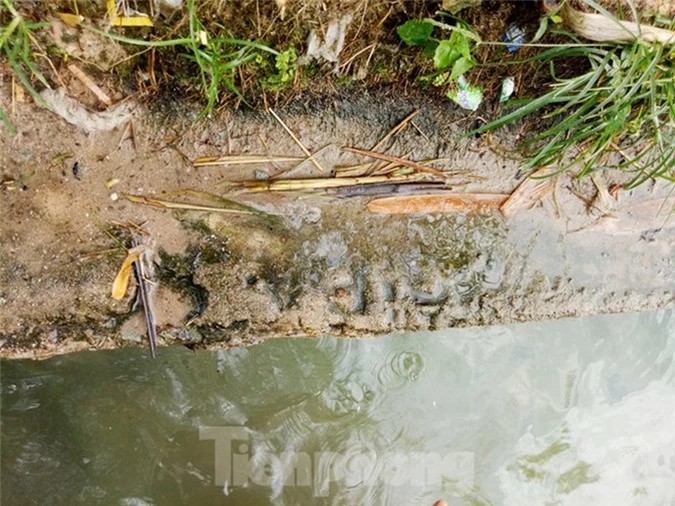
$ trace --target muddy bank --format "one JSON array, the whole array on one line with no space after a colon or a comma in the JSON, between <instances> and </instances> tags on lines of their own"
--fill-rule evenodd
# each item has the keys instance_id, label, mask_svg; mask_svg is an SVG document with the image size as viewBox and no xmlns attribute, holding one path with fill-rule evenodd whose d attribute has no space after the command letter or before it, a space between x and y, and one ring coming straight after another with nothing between
<instances>
[{"instance_id":1,"label":"muddy bank","mask_svg":"<svg viewBox=\"0 0 675 506\"><path fill-rule=\"evenodd\" d=\"M533 208L507 220L498 211L412 216L375 215L367 212L368 197L349 197L231 194L232 198L278 216L277 220L190 211L168 211L131 203L122 197L125 193L149 195L185 188L224 193L228 182L275 174L285 168L271 164L242 168L192 167L194 158L229 153L303 155L281 126L265 112L228 112L196 126L169 107L151 112L140 106L133 112L133 126L89 134L46 111L20 103L15 114L18 135L0 137L0 157L3 174L0 237L0 355L7 357L42 357L74 350L146 345L142 315L131 311L133 289L122 302L110 298L111 285L125 255L107 234L118 223L145 223L155 242L158 284L155 303L161 343L208 347L243 345L278 336L369 336L399 331L530 321L569 316L663 308L675 304L675 224L661 208L664 202L672 209L666 185L646 184L599 206L596 185L561 175L554 192ZM320 164L327 169L364 160L339 149L346 145L370 148L413 110L419 111L412 124L388 143L387 152L417 160L440 158L441 169L458 173L448 183L458 192L510 193L523 181L518 164L503 150L519 140L516 129L498 136L456 140L475 120L447 102L436 102L420 94L401 97L386 91L370 91L351 98L301 99L278 111L307 147L317 152ZM310 163L296 175L321 175Z\"/></svg>"}]
</instances>

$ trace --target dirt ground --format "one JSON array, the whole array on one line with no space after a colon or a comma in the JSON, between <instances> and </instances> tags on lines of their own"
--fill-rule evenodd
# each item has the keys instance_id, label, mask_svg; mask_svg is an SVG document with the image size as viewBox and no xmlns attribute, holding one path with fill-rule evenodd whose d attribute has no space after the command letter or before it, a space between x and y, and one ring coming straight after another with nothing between
<instances>
[{"instance_id":1,"label":"dirt ground","mask_svg":"<svg viewBox=\"0 0 675 506\"><path fill-rule=\"evenodd\" d=\"M601 313L662 308L675 304L675 222L662 210L674 205L666 185L648 184L619 194L600 210L594 183L560 176L554 193L508 221L498 212L400 216L374 215L365 209L370 197L340 198L322 195L231 194L236 200L281 217L273 224L259 217L159 209L126 201L124 194L156 195L162 192L188 188L224 194L228 182L253 178L261 169L272 176L281 169L268 163L242 169L191 166L196 157L229 154L303 155L296 144L269 113L234 110L195 125L171 111L162 113L137 106L131 123L109 131L88 133L47 111L22 102L12 116L18 135L0 137L2 179L0 250L0 355L7 357L41 357L76 350L146 344L142 314L131 310L133 289L122 302L111 299L111 286L124 255L106 232L119 223L145 223L156 245L157 281L155 304L161 343L213 347L249 344L269 337L322 335L367 336L404 330L492 324ZM516 141L519 131L456 141L476 118L451 104L421 95L397 96L387 89L324 99L305 96L277 112L310 150L324 148L316 159L327 168L366 160L340 150L342 146L371 147L412 111L418 111L413 124L391 139L386 152L414 160L442 158L437 167L458 173L449 184L458 192L511 193L523 180L518 163L498 153ZM321 175L311 164L305 164L304 175Z\"/></svg>"},{"instance_id":2,"label":"dirt ground","mask_svg":"<svg viewBox=\"0 0 675 506\"><path fill-rule=\"evenodd\" d=\"M654 181L628 191L619 188L629 176L617 173L578 180L568 173L555 178L552 193L507 219L498 210L392 216L372 213L366 208L373 196L321 194L241 193L231 183L277 176L295 164L276 162L243 167L193 166L198 157L245 154L304 157L302 150L266 108L271 105L326 171L306 163L290 177L330 177L336 167L373 161L342 150L344 146L370 149L411 113L417 113L404 129L377 148L387 154L418 161L437 159L432 165L446 172L453 193L511 194L525 180L519 163L509 150L538 124L514 124L493 134L467 138L459 137L501 112L497 98L488 94L478 113L467 112L434 92L424 91L411 80L374 79L335 86L339 72L331 71L321 87L297 87L287 94L263 95L259 109L237 108L229 101L201 122L193 122L202 106L194 102L189 83L161 82L170 62L156 63L157 75L151 77L140 64L127 79L105 72L129 54L97 36L53 22L54 40L100 84L113 100L117 126L98 130L90 119L99 113L98 125L111 120L92 91L62 65L49 96L56 101L68 96L71 102L54 113L36 106L1 76L0 99L18 133L0 135L0 331L0 356L41 358L70 351L147 345L143 315L133 307L134 286L121 302L111 298L111 287L129 246L123 226L141 223L151 236L155 254L154 303L161 345L181 344L193 347L238 346L274 337L334 335L360 337L407 330L495 324L594 314L663 308L675 304L675 220L668 214L675 204L671 186ZM384 19L363 41L351 32L337 70L350 60L352 76L358 72L360 50L391 35L399 21L423 15L434 6L398 1L369 12L366 1L341 4L363 14L349 29L361 31L369 15ZM124 195L157 196L164 192L187 189L216 193L274 215L276 219L190 210L166 210L130 202ZM286 20L279 20L279 6L268 3L256 15L256 30L281 30L308 18L308 14L289 1ZM516 7L487 1L493 22L480 27L498 38ZM314 28L325 31L331 13L312 2L306 9L318 9ZM384 45L384 57L405 67L406 51ZM150 95L144 91L156 77L161 83ZM96 2L79 2L82 9L101 9ZM255 3L243 2L240 9L252 9Z\"/></svg>"}]
</instances>

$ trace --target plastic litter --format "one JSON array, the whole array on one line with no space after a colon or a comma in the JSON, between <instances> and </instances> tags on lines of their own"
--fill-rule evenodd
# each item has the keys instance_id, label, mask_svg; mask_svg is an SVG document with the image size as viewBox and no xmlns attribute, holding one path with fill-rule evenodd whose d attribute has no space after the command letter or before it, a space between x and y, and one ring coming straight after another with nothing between
<instances>
[{"instance_id":1,"label":"plastic litter","mask_svg":"<svg viewBox=\"0 0 675 506\"><path fill-rule=\"evenodd\" d=\"M510 97L513 93L515 89L515 82L512 77L508 77L503 80L500 95L500 102L502 103L507 102Z\"/></svg>"},{"instance_id":2,"label":"plastic litter","mask_svg":"<svg viewBox=\"0 0 675 506\"><path fill-rule=\"evenodd\" d=\"M88 132L112 130L130 120L135 104L130 102L126 102L111 106L102 112L92 112L86 109L79 101L66 95L64 87L56 90L46 89L40 93L40 94L51 110L56 114L68 122Z\"/></svg>"},{"instance_id":3,"label":"plastic litter","mask_svg":"<svg viewBox=\"0 0 675 506\"><path fill-rule=\"evenodd\" d=\"M330 22L322 40L315 30L310 33L306 55L301 59L300 63L304 64L314 59L319 61L324 60L330 62L337 62L340 54L344 46L346 31L352 20L352 14L347 14L339 20L334 20Z\"/></svg>"},{"instance_id":4,"label":"plastic litter","mask_svg":"<svg viewBox=\"0 0 675 506\"><path fill-rule=\"evenodd\" d=\"M457 82L458 88L449 91L446 96L466 110L476 111L481 103L483 98L483 91L482 87L472 85L466 81L465 76L460 76Z\"/></svg>"},{"instance_id":5,"label":"plastic litter","mask_svg":"<svg viewBox=\"0 0 675 506\"><path fill-rule=\"evenodd\" d=\"M505 42L509 43L507 46L507 50L512 53L518 50L521 45L525 43L525 32L515 21L508 26L507 30L502 39Z\"/></svg>"}]
</instances>

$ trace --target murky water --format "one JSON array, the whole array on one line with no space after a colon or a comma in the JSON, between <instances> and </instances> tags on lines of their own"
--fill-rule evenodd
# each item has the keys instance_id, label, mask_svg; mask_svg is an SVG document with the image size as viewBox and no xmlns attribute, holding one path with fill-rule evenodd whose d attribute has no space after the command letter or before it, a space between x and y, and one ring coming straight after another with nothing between
<instances>
[{"instance_id":1,"label":"murky water","mask_svg":"<svg viewBox=\"0 0 675 506\"><path fill-rule=\"evenodd\" d=\"M41 362L2 362L2 504L108 504L112 505L233 504L359 504L428 505L442 497L452 504L547 504L564 505L599 504L672 505L675 500L675 312L669 311L513 326L393 336L374 340L277 340L247 349L197 353L184 349L162 349L154 362L145 349L75 354Z\"/></svg>"}]
</instances>

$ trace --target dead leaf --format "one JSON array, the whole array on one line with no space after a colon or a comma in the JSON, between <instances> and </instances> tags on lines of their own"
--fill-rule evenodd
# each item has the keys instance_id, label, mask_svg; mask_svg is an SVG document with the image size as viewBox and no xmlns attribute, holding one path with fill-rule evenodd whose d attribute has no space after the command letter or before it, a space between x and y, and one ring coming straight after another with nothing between
<instances>
[{"instance_id":1,"label":"dead leaf","mask_svg":"<svg viewBox=\"0 0 675 506\"><path fill-rule=\"evenodd\" d=\"M369 202L367 207L370 212L388 214L418 214L464 212L478 210L498 210L509 196L508 194L470 193L447 194L400 196L387 197L375 199Z\"/></svg>"},{"instance_id":2,"label":"dead leaf","mask_svg":"<svg viewBox=\"0 0 675 506\"><path fill-rule=\"evenodd\" d=\"M84 16L70 13L64 13L60 12L56 14L67 26L73 27L78 25L84 21Z\"/></svg>"},{"instance_id":3,"label":"dead leaf","mask_svg":"<svg viewBox=\"0 0 675 506\"><path fill-rule=\"evenodd\" d=\"M137 250L130 250L129 253L123 262L121 267L112 285L112 297L116 300L120 300L124 298L127 291L133 263L139 258L141 251Z\"/></svg>"}]
</instances>

